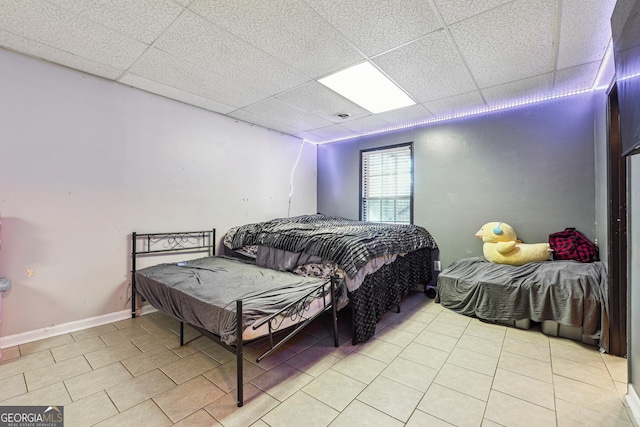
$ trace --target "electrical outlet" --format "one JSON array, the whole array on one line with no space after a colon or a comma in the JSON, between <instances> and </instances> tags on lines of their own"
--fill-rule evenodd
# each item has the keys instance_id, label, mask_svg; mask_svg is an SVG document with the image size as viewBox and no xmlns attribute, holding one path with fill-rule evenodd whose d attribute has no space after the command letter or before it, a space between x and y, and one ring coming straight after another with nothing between
<instances>
[{"instance_id":1,"label":"electrical outlet","mask_svg":"<svg viewBox=\"0 0 640 427\"><path fill-rule=\"evenodd\" d=\"M441 264L440 260L435 260L434 263L434 270L437 271L441 271Z\"/></svg>"}]
</instances>

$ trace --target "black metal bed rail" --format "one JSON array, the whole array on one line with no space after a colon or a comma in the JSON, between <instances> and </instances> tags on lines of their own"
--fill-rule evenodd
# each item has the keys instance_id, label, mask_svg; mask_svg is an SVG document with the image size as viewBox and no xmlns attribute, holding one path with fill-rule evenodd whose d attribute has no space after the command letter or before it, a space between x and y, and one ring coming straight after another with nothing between
<instances>
[{"instance_id":1,"label":"black metal bed rail","mask_svg":"<svg viewBox=\"0 0 640 427\"><path fill-rule=\"evenodd\" d=\"M320 289L324 290L328 283L330 287L331 302L324 299L323 309L295 325L291 325L281 330L273 330L269 327L268 337L270 344L269 349L256 358L256 362L259 362L274 352L292 338L312 321L330 309L332 313L332 325L334 336L334 346L338 348L339 344L337 321L337 307L335 303L336 293L335 287L338 282L333 276L331 279L293 303L264 319L260 321L260 326L255 326L254 330L268 322L270 325L275 317L282 315L287 309L300 304L301 302ZM243 341L242 337L243 331L243 300L236 300L236 341L235 345L230 345L222 341L221 337L199 326L189 325L202 334L236 355L237 404L238 408L243 406L243 359L244 345L249 342L256 341L265 337L256 338L253 340ZM273 345L273 338L274 334L282 333L288 330L290 332ZM180 346L184 345L184 326L185 322L180 321ZM291 316L300 316L300 312Z\"/></svg>"},{"instance_id":2,"label":"black metal bed rail","mask_svg":"<svg viewBox=\"0 0 640 427\"><path fill-rule=\"evenodd\" d=\"M177 253L194 253L205 252L210 256L215 255L215 228L210 230L179 232L143 233L132 232L131 288L131 304L132 318L136 318L136 297L137 291L135 274L137 270L137 258L149 255ZM141 249L137 244L142 244Z\"/></svg>"},{"instance_id":3,"label":"black metal bed rail","mask_svg":"<svg viewBox=\"0 0 640 427\"><path fill-rule=\"evenodd\" d=\"M132 232L132 238L134 243L134 247L137 249L137 242L142 239L146 242L146 249L138 250L134 253L138 255L142 255L154 253L169 252L191 251L200 249L213 251L215 243L215 229L210 230L183 232L157 233L140 233ZM160 245L165 245L160 249L154 248Z\"/></svg>"},{"instance_id":4,"label":"black metal bed rail","mask_svg":"<svg viewBox=\"0 0 640 427\"><path fill-rule=\"evenodd\" d=\"M251 328L257 329L266 323L268 326L269 349L257 358L256 363L260 361L274 352L288 341L311 322L332 307L332 314L334 326L334 345L338 348L337 321L337 309L335 304L336 292L335 288L337 281L335 277L331 277L330 280L324 283L296 301L291 303L282 309L254 324ZM296 324L284 329L293 328L290 332L276 343L273 342L273 333L280 332L278 324L282 315L294 321L297 316L300 320ZM308 309L312 301L319 297L323 297L323 308L317 312L310 316L303 316ZM331 296L330 301L327 301L327 293ZM326 292L326 285L329 285L329 293Z\"/></svg>"},{"instance_id":5,"label":"black metal bed rail","mask_svg":"<svg viewBox=\"0 0 640 427\"><path fill-rule=\"evenodd\" d=\"M335 347L339 346L337 322L336 289L338 282L336 276L329 279L303 296L275 313L259 321L253 328L256 329L264 324L268 324L268 339L270 344L269 349L259 356L255 361L259 362L282 346L312 321L330 309L332 313L334 340ZM207 252L209 256L215 256L215 229L203 231L162 233L132 233L132 277L131 282L132 318L136 316L136 300L137 292L135 275L137 266L136 261L138 257L158 254ZM243 355L245 342L242 338L243 330L243 300L236 300L236 345L230 345L224 342L221 337L212 332L198 326L189 324L194 329L236 355L237 385L237 407L243 406ZM313 300L323 297L323 308L309 317L304 315ZM279 330L282 325L280 319L283 315L298 322ZM180 346L184 345L184 321L180 319ZM284 334L288 330L287 334L274 344L274 335ZM138 241L143 241L143 249L138 248ZM260 337L246 342L255 341L265 337ZM158 249L154 248L162 244L166 245ZM329 284L329 293L325 288ZM329 294L331 301L326 301Z\"/></svg>"},{"instance_id":6,"label":"black metal bed rail","mask_svg":"<svg viewBox=\"0 0 640 427\"><path fill-rule=\"evenodd\" d=\"M330 289L328 293L326 288L329 284L333 286L332 278L322 284L308 292L308 293L301 297L297 300L290 303L278 311L270 315L263 318L251 326L255 330L259 328L268 322L271 323L278 318L290 311L291 311L292 315L302 315L303 311L307 310L313 300L322 296L323 298L323 303L326 308L327 302L326 298L327 294L330 294ZM296 310L292 310L295 306ZM286 317L290 317L288 314Z\"/></svg>"},{"instance_id":7,"label":"black metal bed rail","mask_svg":"<svg viewBox=\"0 0 640 427\"><path fill-rule=\"evenodd\" d=\"M201 327L194 325L189 325L193 328L205 336L217 343L230 352L235 354L236 358L236 370L237 392L237 407L243 407L243 361L244 343L242 339L242 331L243 333L242 321L238 321L238 319L242 319L243 308L242 307L242 300L237 300L236 303L236 336L241 338L236 340L236 345L230 345L224 342L221 337ZM184 326L185 322L180 321L180 346L184 345Z\"/></svg>"}]
</instances>

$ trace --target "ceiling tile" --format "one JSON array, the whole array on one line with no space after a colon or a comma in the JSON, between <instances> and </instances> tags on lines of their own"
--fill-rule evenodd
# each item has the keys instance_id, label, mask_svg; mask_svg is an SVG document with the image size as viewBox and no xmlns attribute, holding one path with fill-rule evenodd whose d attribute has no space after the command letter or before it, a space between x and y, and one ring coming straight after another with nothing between
<instances>
[{"instance_id":1,"label":"ceiling tile","mask_svg":"<svg viewBox=\"0 0 640 427\"><path fill-rule=\"evenodd\" d=\"M533 77L483 89L482 93L488 105L492 107L512 102L516 102L534 99L540 99L545 97L553 90L553 73L548 73L542 75Z\"/></svg>"},{"instance_id":2,"label":"ceiling tile","mask_svg":"<svg viewBox=\"0 0 640 427\"><path fill-rule=\"evenodd\" d=\"M214 100L220 103L238 108L248 105L263 99L265 95L253 89L219 75L190 63L183 61L176 57L153 48L146 53L142 59L131 68L130 73L184 91Z\"/></svg>"},{"instance_id":3,"label":"ceiling tile","mask_svg":"<svg viewBox=\"0 0 640 427\"><path fill-rule=\"evenodd\" d=\"M611 30L609 20L602 19L601 16L611 16L616 0L563 0L562 5L562 15L559 51L557 67L561 69L595 61L601 61L611 38Z\"/></svg>"},{"instance_id":4,"label":"ceiling tile","mask_svg":"<svg viewBox=\"0 0 640 427\"><path fill-rule=\"evenodd\" d=\"M317 135L313 134L312 132L306 131L299 131L299 132L292 134L292 135L301 139L308 140L306 141L313 142L319 141L322 139Z\"/></svg>"},{"instance_id":5,"label":"ceiling tile","mask_svg":"<svg viewBox=\"0 0 640 427\"><path fill-rule=\"evenodd\" d=\"M391 2L381 2L377 0L304 0L357 47L369 57L383 52L416 39L442 27L427 0L407 0Z\"/></svg>"},{"instance_id":6,"label":"ceiling tile","mask_svg":"<svg viewBox=\"0 0 640 427\"><path fill-rule=\"evenodd\" d=\"M130 66L148 46L143 43L125 36L113 30L108 29L94 22L71 13L47 2L36 0L27 0L15 2L5 0L0 3L0 29L4 30L15 35L27 38L46 46L73 54L92 61L118 69L123 70Z\"/></svg>"},{"instance_id":7,"label":"ceiling tile","mask_svg":"<svg viewBox=\"0 0 640 427\"><path fill-rule=\"evenodd\" d=\"M439 118L446 117L459 112L469 112L478 109L483 109L485 106L483 99L478 91L472 92L444 99L425 103L424 106L434 115Z\"/></svg>"},{"instance_id":8,"label":"ceiling tile","mask_svg":"<svg viewBox=\"0 0 640 427\"><path fill-rule=\"evenodd\" d=\"M342 139L357 137L358 133L345 128L342 126L337 124L326 127L315 129L309 133L317 135L317 139L308 138L313 142L319 142Z\"/></svg>"},{"instance_id":9,"label":"ceiling tile","mask_svg":"<svg viewBox=\"0 0 640 427\"><path fill-rule=\"evenodd\" d=\"M550 49L557 41L555 36L557 0L516 0L511 3L465 20L451 26L451 33L479 86L483 88L518 80L553 71L555 63L554 49Z\"/></svg>"},{"instance_id":10,"label":"ceiling tile","mask_svg":"<svg viewBox=\"0 0 640 427\"><path fill-rule=\"evenodd\" d=\"M354 120L340 124L345 128L353 131L359 134L365 134L369 133L373 129L380 129L384 128L391 127L389 123L384 120L376 115L370 115L365 117Z\"/></svg>"},{"instance_id":11,"label":"ceiling tile","mask_svg":"<svg viewBox=\"0 0 640 427\"><path fill-rule=\"evenodd\" d=\"M268 95L273 95L303 83L308 80L304 76L271 56L224 30L200 16L190 12L185 12L180 18L163 36L154 46L159 49L233 80L254 88Z\"/></svg>"},{"instance_id":12,"label":"ceiling tile","mask_svg":"<svg viewBox=\"0 0 640 427\"><path fill-rule=\"evenodd\" d=\"M169 0L90 0L46 0L72 13L106 27L119 32L131 38L150 44L177 18L184 8Z\"/></svg>"},{"instance_id":13,"label":"ceiling tile","mask_svg":"<svg viewBox=\"0 0 640 427\"><path fill-rule=\"evenodd\" d=\"M377 116L383 119L391 125L398 126L417 124L421 123L434 117L431 113L426 110L425 107L420 104L415 105L393 110L378 114Z\"/></svg>"},{"instance_id":14,"label":"ceiling tile","mask_svg":"<svg viewBox=\"0 0 640 427\"><path fill-rule=\"evenodd\" d=\"M485 0L479 1L475 0L434 0L437 8L446 24L451 24L462 20L481 13L511 1L513 0Z\"/></svg>"},{"instance_id":15,"label":"ceiling tile","mask_svg":"<svg viewBox=\"0 0 640 427\"><path fill-rule=\"evenodd\" d=\"M98 63L61 50L52 48L35 41L0 30L0 45L15 51L42 59L91 74L113 80L118 78L122 74L122 70Z\"/></svg>"},{"instance_id":16,"label":"ceiling tile","mask_svg":"<svg viewBox=\"0 0 640 427\"><path fill-rule=\"evenodd\" d=\"M347 120L353 120L371 114L370 112L350 101L323 85L315 81L311 81L306 84L279 95L276 98L302 110L316 115L326 120L336 123L341 123L345 121L336 115L345 112L351 116Z\"/></svg>"},{"instance_id":17,"label":"ceiling tile","mask_svg":"<svg viewBox=\"0 0 640 427\"><path fill-rule=\"evenodd\" d=\"M291 135L292 135L300 131L296 128L276 120L245 110L237 110L229 114L229 116L248 123L253 124L273 130Z\"/></svg>"},{"instance_id":18,"label":"ceiling tile","mask_svg":"<svg viewBox=\"0 0 640 427\"><path fill-rule=\"evenodd\" d=\"M235 110L234 107L222 104L207 98L169 86L132 74L126 74L119 82L151 93L152 93L182 102L211 111L225 114Z\"/></svg>"},{"instance_id":19,"label":"ceiling tile","mask_svg":"<svg viewBox=\"0 0 640 427\"><path fill-rule=\"evenodd\" d=\"M279 100L274 98L269 98L244 108L243 110L257 114L275 121L285 121L295 128L301 130L310 130L331 125L330 121L321 118L310 113L305 112Z\"/></svg>"},{"instance_id":20,"label":"ceiling tile","mask_svg":"<svg viewBox=\"0 0 640 427\"><path fill-rule=\"evenodd\" d=\"M436 31L417 41L375 58L374 62L418 102L423 102L451 96L471 91L476 88L467 71L454 49L444 31Z\"/></svg>"},{"instance_id":21,"label":"ceiling tile","mask_svg":"<svg viewBox=\"0 0 640 427\"><path fill-rule=\"evenodd\" d=\"M284 62L309 77L315 79L363 60L363 56L341 35L305 3L299 0L257 0L237 2L230 2L226 0L200 0L191 5L190 9Z\"/></svg>"},{"instance_id":22,"label":"ceiling tile","mask_svg":"<svg viewBox=\"0 0 640 427\"><path fill-rule=\"evenodd\" d=\"M600 67L600 62L594 62L581 65L560 70L556 72L554 91L555 94L560 94L582 90L586 88L591 88L594 84L598 72Z\"/></svg>"}]
</instances>

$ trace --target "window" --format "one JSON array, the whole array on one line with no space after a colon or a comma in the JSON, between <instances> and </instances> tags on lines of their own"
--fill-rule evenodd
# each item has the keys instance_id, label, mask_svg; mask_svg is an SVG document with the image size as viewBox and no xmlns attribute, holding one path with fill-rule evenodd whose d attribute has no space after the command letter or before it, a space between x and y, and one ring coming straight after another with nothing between
<instances>
[{"instance_id":1,"label":"window","mask_svg":"<svg viewBox=\"0 0 640 427\"><path fill-rule=\"evenodd\" d=\"M361 199L360 216L361 220L366 221L393 223L404 223L409 224L413 222L413 190L412 143L361 151Z\"/></svg>"}]
</instances>

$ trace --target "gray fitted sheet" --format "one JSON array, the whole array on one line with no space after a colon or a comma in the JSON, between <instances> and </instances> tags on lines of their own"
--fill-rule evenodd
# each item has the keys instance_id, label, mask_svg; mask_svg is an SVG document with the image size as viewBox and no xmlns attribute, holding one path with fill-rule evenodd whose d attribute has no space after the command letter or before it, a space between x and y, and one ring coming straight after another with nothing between
<instances>
[{"instance_id":1,"label":"gray fitted sheet","mask_svg":"<svg viewBox=\"0 0 640 427\"><path fill-rule=\"evenodd\" d=\"M493 263L481 257L461 259L453 263L438 276L436 301L445 307L462 314L494 321L515 321L523 319L530 319L537 322L552 320L563 325L583 328L584 335L599 341L599 346L606 352L609 347L608 283L605 266L602 262L584 263L573 261L553 261L529 263L522 266L515 266Z\"/></svg>"},{"instance_id":2,"label":"gray fitted sheet","mask_svg":"<svg viewBox=\"0 0 640 427\"><path fill-rule=\"evenodd\" d=\"M203 328L219 336L226 344L233 345L236 340L236 300L243 299L243 330L258 319L277 312L288 304L301 298L307 293L326 282L326 280L267 269L236 259L215 256L202 258L182 263L166 263L138 270L135 275L136 279L137 291L157 309L184 322Z\"/></svg>"}]
</instances>

